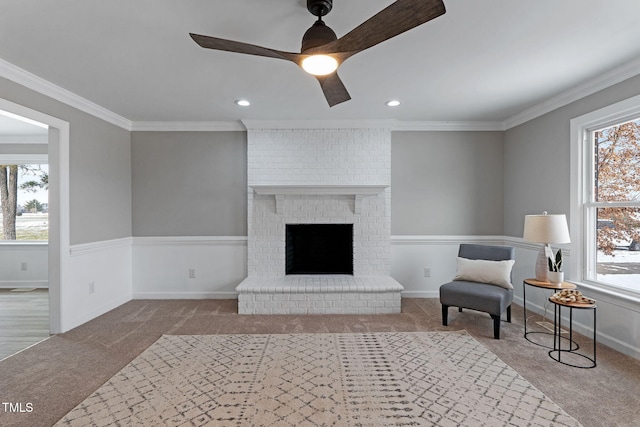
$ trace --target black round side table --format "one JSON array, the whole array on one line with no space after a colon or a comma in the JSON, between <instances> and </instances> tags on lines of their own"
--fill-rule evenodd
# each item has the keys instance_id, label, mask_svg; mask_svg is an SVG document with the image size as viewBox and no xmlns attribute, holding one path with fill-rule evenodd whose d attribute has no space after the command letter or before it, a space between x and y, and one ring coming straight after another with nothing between
<instances>
[{"instance_id":1,"label":"black round side table","mask_svg":"<svg viewBox=\"0 0 640 427\"><path fill-rule=\"evenodd\" d=\"M549 356L557 362L570 366L580 368L592 368L596 367L596 304L594 300L588 301L566 302L560 301L550 297L548 300L554 304L554 342L553 349L549 351ZM588 310L592 310L593 314L593 346L592 357L585 354L579 353L574 349L570 348L566 349L562 349L562 340L560 336L560 332L562 319L561 310L563 306L569 308L569 342L573 342L572 328L573 322L573 309ZM577 356L587 361L587 365L580 365L561 360L563 354L567 355L569 354Z\"/></svg>"},{"instance_id":2,"label":"black round side table","mask_svg":"<svg viewBox=\"0 0 640 427\"><path fill-rule=\"evenodd\" d=\"M553 336L556 332L534 331L529 331L527 325L527 305L526 290L527 286L530 286L543 289L547 289L556 292L568 289L574 289L578 286L569 282L563 282L558 284L554 284L547 281L540 281L533 278L523 279L523 297L524 319L524 335L525 339L534 344L549 349L553 349L555 345L548 345L538 342L532 340L529 336L535 334L539 334ZM576 350L579 348L578 344L571 340L569 340L571 350ZM566 339L564 336L560 339ZM555 335L554 337L555 342Z\"/></svg>"}]
</instances>

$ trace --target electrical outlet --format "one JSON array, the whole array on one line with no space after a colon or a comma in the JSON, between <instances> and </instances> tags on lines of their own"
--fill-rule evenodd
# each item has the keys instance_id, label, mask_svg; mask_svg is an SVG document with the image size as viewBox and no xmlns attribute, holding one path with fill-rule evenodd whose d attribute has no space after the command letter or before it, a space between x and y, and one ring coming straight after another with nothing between
<instances>
[{"instance_id":1,"label":"electrical outlet","mask_svg":"<svg viewBox=\"0 0 640 427\"><path fill-rule=\"evenodd\" d=\"M89 294L91 294L95 293L95 282L92 281L88 283L88 288Z\"/></svg>"},{"instance_id":2,"label":"electrical outlet","mask_svg":"<svg viewBox=\"0 0 640 427\"><path fill-rule=\"evenodd\" d=\"M21 262L21 270L23 271L27 271L27 262L23 262L25 261Z\"/></svg>"},{"instance_id":3,"label":"electrical outlet","mask_svg":"<svg viewBox=\"0 0 640 427\"><path fill-rule=\"evenodd\" d=\"M189 268L188 276L191 280L192 279L196 278L196 273L195 268Z\"/></svg>"},{"instance_id":4,"label":"electrical outlet","mask_svg":"<svg viewBox=\"0 0 640 427\"><path fill-rule=\"evenodd\" d=\"M431 268L427 267L425 267L424 270L424 277L431 277Z\"/></svg>"}]
</instances>

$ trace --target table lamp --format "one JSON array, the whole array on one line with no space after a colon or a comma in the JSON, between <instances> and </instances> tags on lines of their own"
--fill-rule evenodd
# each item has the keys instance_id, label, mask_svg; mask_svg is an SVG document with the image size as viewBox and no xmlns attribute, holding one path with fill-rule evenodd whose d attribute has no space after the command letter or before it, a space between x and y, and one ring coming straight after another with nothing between
<instances>
[{"instance_id":1,"label":"table lamp","mask_svg":"<svg viewBox=\"0 0 640 427\"><path fill-rule=\"evenodd\" d=\"M530 242L544 244L541 248L536 261L535 274L536 280L543 281L548 281L548 262L548 253L554 254L551 250L550 244L559 244L570 243L570 237L565 214L549 214L545 211L542 215L525 215L523 240Z\"/></svg>"}]
</instances>

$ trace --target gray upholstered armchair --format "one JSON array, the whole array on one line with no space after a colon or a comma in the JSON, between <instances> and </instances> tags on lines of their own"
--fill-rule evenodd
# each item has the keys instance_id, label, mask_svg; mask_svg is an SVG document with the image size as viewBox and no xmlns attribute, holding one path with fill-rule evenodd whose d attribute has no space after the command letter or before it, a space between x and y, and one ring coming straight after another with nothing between
<instances>
[{"instance_id":1,"label":"gray upholstered armchair","mask_svg":"<svg viewBox=\"0 0 640 427\"><path fill-rule=\"evenodd\" d=\"M500 339L500 327L501 315L506 309L507 315L507 321L511 323L511 305L513 298L513 291L511 271L514 262L514 247L467 244L461 244L459 248L458 261L458 272L453 281L442 285L440 289L440 301L442 305L442 322L445 327L448 323L448 310L450 306L458 307L460 312L465 308L485 312L489 314L493 320L494 338Z\"/></svg>"}]
</instances>

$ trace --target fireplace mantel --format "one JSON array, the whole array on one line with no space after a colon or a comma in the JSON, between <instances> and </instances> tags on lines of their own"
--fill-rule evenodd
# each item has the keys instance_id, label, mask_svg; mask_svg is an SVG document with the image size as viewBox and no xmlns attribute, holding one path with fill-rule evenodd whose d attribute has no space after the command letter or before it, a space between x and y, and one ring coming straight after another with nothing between
<instances>
[{"instance_id":1,"label":"fireplace mantel","mask_svg":"<svg viewBox=\"0 0 640 427\"><path fill-rule=\"evenodd\" d=\"M256 194L263 195L373 195L381 193L390 186L386 185L254 185L250 186Z\"/></svg>"},{"instance_id":2,"label":"fireplace mantel","mask_svg":"<svg viewBox=\"0 0 640 427\"><path fill-rule=\"evenodd\" d=\"M355 204L354 214L361 214L361 202L363 197L377 195L385 191L389 186L387 185L254 185L250 186L257 195L271 195L275 196L276 204L276 212L281 215L283 207L283 202L286 196L297 195L345 195L354 196Z\"/></svg>"}]
</instances>

